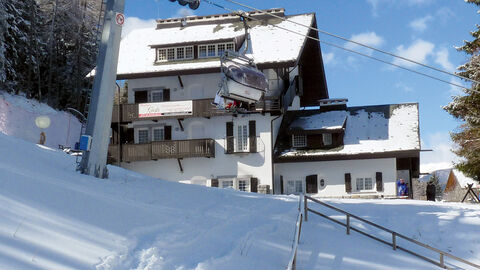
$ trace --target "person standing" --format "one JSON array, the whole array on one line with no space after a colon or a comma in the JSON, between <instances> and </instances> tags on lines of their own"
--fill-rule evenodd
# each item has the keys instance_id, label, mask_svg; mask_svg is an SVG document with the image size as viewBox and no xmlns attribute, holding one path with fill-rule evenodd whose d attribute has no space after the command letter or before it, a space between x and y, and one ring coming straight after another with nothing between
<instances>
[{"instance_id":1,"label":"person standing","mask_svg":"<svg viewBox=\"0 0 480 270\"><path fill-rule=\"evenodd\" d=\"M426 188L427 201L435 201L436 191L436 187L433 181L429 181Z\"/></svg>"}]
</instances>

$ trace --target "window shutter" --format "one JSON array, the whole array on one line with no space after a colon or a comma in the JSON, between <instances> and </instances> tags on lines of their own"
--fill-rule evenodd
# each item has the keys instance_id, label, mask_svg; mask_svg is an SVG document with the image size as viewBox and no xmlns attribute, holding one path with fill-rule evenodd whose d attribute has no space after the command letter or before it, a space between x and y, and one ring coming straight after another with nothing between
<instances>
[{"instance_id":1,"label":"window shutter","mask_svg":"<svg viewBox=\"0 0 480 270\"><path fill-rule=\"evenodd\" d=\"M376 183L377 191L379 192L383 191L383 187L382 172L376 172Z\"/></svg>"},{"instance_id":2,"label":"window shutter","mask_svg":"<svg viewBox=\"0 0 480 270\"><path fill-rule=\"evenodd\" d=\"M251 192L253 192L257 193L258 191L258 178L251 178L250 182L252 183L250 183L251 187Z\"/></svg>"},{"instance_id":3,"label":"window shutter","mask_svg":"<svg viewBox=\"0 0 480 270\"><path fill-rule=\"evenodd\" d=\"M135 103L147 103L148 101L148 92L146 91L135 91Z\"/></svg>"},{"instance_id":4,"label":"window shutter","mask_svg":"<svg viewBox=\"0 0 480 270\"><path fill-rule=\"evenodd\" d=\"M256 132L256 122L254 121L249 121L249 149L251 153L256 153L257 151Z\"/></svg>"},{"instance_id":5,"label":"window shutter","mask_svg":"<svg viewBox=\"0 0 480 270\"><path fill-rule=\"evenodd\" d=\"M219 185L219 180L217 179L211 179L211 187L218 187Z\"/></svg>"},{"instance_id":6,"label":"window shutter","mask_svg":"<svg viewBox=\"0 0 480 270\"><path fill-rule=\"evenodd\" d=\"M316 175L308 175L310 176L306 176L306 193L318 193L318 176Z\"/></svg>"},{"instance_id":7,"label":"window shutter","mask_svg":"<svg viewBox=\"0 0 480 270\"><path fill-rule=\"evenodd\" d=\"M163 89L163 101L170 101L170 89Z\"/></svg>"},{"instance_id":8,"label":"window shutter","mask_svg":"<svg viewBox=\"0 0 480 270\"><path fill-rule=\"evenodd\" d=\"M280 179L280 185L281 193L279 194L284 194L284 184L283 177L281 174Z\"/></svg>"},{"instance_id":9,"label":"window shutter","mask_svg":"<svg viewBox=\"0 0 480 270\"><path fill-rule=\"evenodd\" d=\"M345 173L345 189L347 193L350 193L352 190L351 178L351 174L349 173Z\"/></svg>"},{"instance_id":10,"label":"window shutter","mask_svg":"<svg viewBox=\"0 0 480 270\"><path fill-rule=\"evenodd\" d=\"M172 131L171 126L165 126L164 129L164 139L167 140L172 140Z\"/></svg>"},{"instance_id":11,"label":"window shutter","mask_svg":"<svg viewBox=\"0 0 480 270\"><path fill-rule=\"evenodd\" d=\"M233 122L227 122L226 125L226 142L227 140L226 147L227 147L226 152L229 153L233 153L234 151L234 145L233 128Z\"/></svg>"}]
</instances>

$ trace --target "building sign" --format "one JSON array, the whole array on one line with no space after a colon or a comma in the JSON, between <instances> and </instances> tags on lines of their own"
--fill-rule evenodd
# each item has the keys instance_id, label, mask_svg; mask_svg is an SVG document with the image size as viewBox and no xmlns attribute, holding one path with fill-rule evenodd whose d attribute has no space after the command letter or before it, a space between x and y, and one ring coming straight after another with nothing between
<instances>
[{"instance_id":1,"label":"building sign","mask_svg":"<svg viewBox=\"0 0 480 270\"><path fill-rule=\"evenodd\" d=\"M125 22L125 18L124 14L120 13L116 13L116 18L115 16L116 24L118 24L116 25L123 26L124 22Z\"/></svg>"},{"instance_id":2,"label":"building sign","mask_svg":"<svg viewBox=\"0 0 480 270\"><path fill-rule=\"evenodd\" d=\"M149 103L145 103L139 104L139 118L153 117L170 116L176 116L193 115L193 100L188 101L175 101L167 102Z\"/></svg>"}]
</instances>

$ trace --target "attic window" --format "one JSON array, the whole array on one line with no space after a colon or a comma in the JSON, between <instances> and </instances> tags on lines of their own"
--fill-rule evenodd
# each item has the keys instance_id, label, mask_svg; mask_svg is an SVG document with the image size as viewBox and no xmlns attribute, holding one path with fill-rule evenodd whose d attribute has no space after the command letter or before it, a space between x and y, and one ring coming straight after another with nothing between
<instances>
[{"instance_id":1,"label":"attic window","mask_svg":"<svg viewBox=\"0 0 480 270\"><path fill-rule=\"evenodd\" d=\"M324 146L328 146L332 145L333 141L332 138L332 134L330 133L324 133L322 134L323 144Z\"/></svg>"},{"instance_id":2,"label":"attic window","mask_svg":"<svg viewBox=\"0 0 480 270\"><path fill-rule=\"evenodd\" d=\"M295 148L306 147L307 145L307 140L306 135L292 135L292 146Z\"/></svg>"},{"instance_id":3,"label":"attic window","mask_svg":"<svg viewBox=\"0 0 480 270\"><path fill-rule=\"evenodd\" d=\"M235 45L232 41L227 43L220 43L216 44L200 45L198 47L198 52L199 58L203 58L218 57L222 56L225 51L228 50L234 51L235 49Z\"/></svg>"},{"instance_id":4,"label":"attic window","mask_svg":"<svg viewBox=\"0 0 480 270\"><path fill-rule=\"evenodd\" d=\"M157 58L156 62L178 61L179 60L189 60L194 58L193 51L193 46L185 46L181 47L163 48L158 48L157 51Z\"/></svg>"}]
</instances>

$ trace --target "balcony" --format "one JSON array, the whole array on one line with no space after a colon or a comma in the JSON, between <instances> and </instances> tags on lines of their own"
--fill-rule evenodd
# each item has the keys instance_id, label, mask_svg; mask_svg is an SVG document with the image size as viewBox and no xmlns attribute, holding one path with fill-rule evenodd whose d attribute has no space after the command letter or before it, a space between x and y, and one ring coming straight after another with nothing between
<instances>
[{"instance_id":1,"label":"balcony","mask_svg":"<svg viewBox=\"0 0 480 270\"><path fill-rule=\"evenodd\" d=\"M213 104L212 106L213 99L199 99L197 100L191 100L191 112L185 113L178 113L166 114L158 116L146 116L140 117L139 111L140 104L128 104L114 105L112 116L112 123L124 122L124 123L142 120L153 120L185 118L200 117L209 117L225 115L230 114L229 112L218 110ZM163 103L167 105L175 103L180 103L183 101L169 101ZM186 103L189 101L185 101Z\"/></svg>"},{"instance_id":2,"label":"balcony","mask_svg":"<svg viewBox=\"0 0 480 270\"><path fill-rule=\"evenodd\" d=\"M126 162L145 161L161 159L171 159L192 158L201 157L210 158L215 157L215 141L212 139L196 139L192 140L187 140L165 141L154 142L143 144L121 144L122 154L122 162ZM119 149L119 145L110 145L109 150L110 156L114 159L118 159Z\"/></svg>"}]
</instances>

